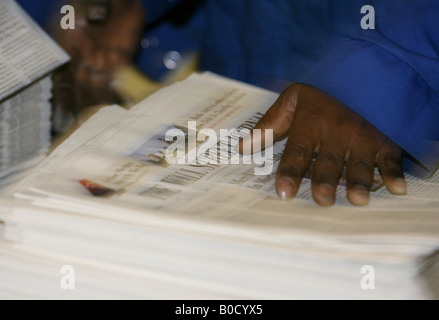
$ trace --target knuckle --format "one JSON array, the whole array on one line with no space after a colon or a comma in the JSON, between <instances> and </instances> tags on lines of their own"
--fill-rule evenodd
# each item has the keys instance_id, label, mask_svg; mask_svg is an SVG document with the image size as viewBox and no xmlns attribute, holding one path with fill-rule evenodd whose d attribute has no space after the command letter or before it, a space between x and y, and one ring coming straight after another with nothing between
<instances>
[{"instance_id":1,"label":"knuckle","mask_svg":"<svg viewBox=\"0 0 439 320\"><path fill-rule=\"evenodd\" d=\"M379 157L378 164L379 167L382 172L387 175L396 175L400 176L403 170L402 169L402 156L400 156L394 153L389 153L382 155Z\"/></svg>"},{"instance_id":2,"label":"knuckle","mask_svg":"<svg viewBox=\"0 0 439 320\"><path fill-rule=\"evenodd\" d=\"M289 97L293 97L297 95L298 95L302 86L301 84L295 83L286 88L281 94Z\"/></svg>"},{"instance_id":3,"label":"knuckle","mask_svg":"<svg viewBox=\"0 0 439 320\"><path fill-rule=\"evenodd\" d=\"M310 157L312 152L311 153L311 148L305 144L301 143L293 143L288 146L288 150L287 151L289 156L297 157L302 159L308 157Z\"/></svg>"},{"instance_id":4,"label":"knuckle","mask_svg":"<svg viewBox=\"0 0 439 320\"><path fill-rule=\"evenodd\" d=\"M298 84L293 84L285 89L280 95L276 103L280 110L282 110L285 115L291 117L295 113L297 105L299 95L302 85Z\"/></svg>"},{"instance_id":5,"label":"knuckle","mask_svg":"<svg viewBox=\"0 0 439 320\"><path fill-rule=\"evenodd\" d=\"M389 177L402 177L404 176L402 168L398 166L388 166L386 167L381 167L380 170L381 175Z\"/></svg>"},{"instance_id":6,"label":"knuckle","mask_svg":"<svg viewBox=\"0 0 439 320\"><path fill-rule=\"evenodd\" d=\"M401 164L393 162L387 162L381 165L380 166L380 170L385 172L387 174L392 174L393 172L397 173L396 172L400 173L402 172L402 168Z\"/></svg>"},{"instance_id":7,"label":"knuckle","mask_svg":"<svg viewBox=\"0 0 439 320\"><path fill-rule=\"evenodd\" d=\"M326 152L318 155L317 162L326 162L338 164L337 163L343 162L343 158L341 155L334 153L330 152Z\"/></svg>"},{"instance_id":8,"label":"knuckle","mask_svg":"<svg viewBox=\"0 0 439 320\"><path fill-rule=\"evenodd\" d=\"M373 171L375 164L369 160L361 158L354 158L349 161L349 166L352 168L360 168L363 170Z\"/></svg>"},{"instance_id":9,"label":"knuckle","mask_svg":"<svg viewBox=\"0 0 439 320\"><path fill-rule=\"evenodd\" d=\"M372 183L373 182L366 179L358 177L350 177L352 178L348 178L347 181L348 188L351 188L357 186L361 186L365 188L366 189L370 189Z\"/></svg>"},{"instance_id":10,"label":"knuckle","mask_svg":"<svg viewBox=\"0 0 439 320\"><path fill-rule=\"evenodd\" d=\"M321 173L323 174L317 174L313 176L312 180L313 184L319 185L322 184L329 184L334 186L338 184L339 182L339 178L333 175L325 173Z\"/></svg>"},{"instance_id":11,"label":"knuckle","mask_svg":"<svg viewBox=\"0 0 439 320\"><path fill-rule=\"evenodd\" d=\"M383 163L385 163L387 165L391 165L396 166L394 165L400 166L402 161L402 157L399 155L392 153L387 153L382 157Z\"/></svg>"},{"instance_id":12,"label":"knuckle","mask_svg":"<svg viewBox=\"0 0 439 320\"><path fill-rule=\"evenodd\" d=\"M259 128L263 129L272 128L272 119L271 121L272 115L268 112L261 118L255 128Z\"/></svg>"},{"instance_id":13,"label":"knuckle","mask_svg":"<svg viewBox=\"0 0 439 320\"><path fill-rule=\"evenodd\" d=\"M299 179L303 177L304 173L304 170L297 167L297 166L290 164L288 165L286 165L280 168L279 169L277 173L278 177L288 177L295 178Z\"/></svg>"},{"instance_id":14,"label":"knuckle","mask_svg":"<svg viewBox=\"0 0 439 320\"><path fill-rule=\"evenodd\" d=\"M390 162L399 162L401 161L403 152L401 148L393 142L389 140L387 140L385 144L382 147L380 151L380 157L383 161Z\"/></svg>"}]
</instances>

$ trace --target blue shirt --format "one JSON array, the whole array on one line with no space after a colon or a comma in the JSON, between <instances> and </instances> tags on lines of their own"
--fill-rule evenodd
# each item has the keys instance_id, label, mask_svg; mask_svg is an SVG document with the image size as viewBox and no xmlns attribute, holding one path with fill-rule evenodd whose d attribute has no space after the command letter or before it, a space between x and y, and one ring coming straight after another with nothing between
<instances>
[{"instance_id":1,"label":"blue shirt","mask_svg":"<svg viewBox=\"0 0 439 320\"><path fill-rule=\"evenodd\" d=\"M201 50L201 68L279 92L291 82L300 82L317 87L333 96L361 115L406 151L405 164L407 169L414 161L417 175L426 176L434 172L439 165L439 32L439 0L274 0L205 0L190 20L181 27L168 22L159 23L161 18L177 5L186 5L189 0L142 0L145 8L148 21L158 25L146 33L137 62L140 68L154 75L154 70L163 69L163 57L172 50L183 54L197 49ZM365 15L360 12L363 5L373 5L376 16L376 29L363 30L360 23ZM37 2L27 0L20 2Z\"/></svg>"},{"instance_id":2,"label":"blue shirt","mask_svg":"<svg viewBox=\"0 0 439 320\"><path fill-rule=\"evenodd\" d=\"M45 28L49 22L51 16L55 11L59 13L62 6L67 4L67 0L15 0L20 6L24 8L27 13L38 23Z\"/></svg>"},{"instance_id":3,"label":"blue shirt","mask_svg":"<svg viewBox=\"0 0 439 320\"><path fill-rule=\"evenodd\" d=\"M306 0L207 0L204 10L206 15L203 28L205 35L201 42L202 68L273 90L280 91L288 82L299 82L317 87L335 97L366 119L406 151L404 162L405 168L422 177L430 176L439 165L439 1L435 0ZM179 0L169 1L142 0L151 21L158 18ZM362 29L361 22L365 15L360 12L364 5L372 5L375 11L375 29Z\"/></svg>"}]
</instances>

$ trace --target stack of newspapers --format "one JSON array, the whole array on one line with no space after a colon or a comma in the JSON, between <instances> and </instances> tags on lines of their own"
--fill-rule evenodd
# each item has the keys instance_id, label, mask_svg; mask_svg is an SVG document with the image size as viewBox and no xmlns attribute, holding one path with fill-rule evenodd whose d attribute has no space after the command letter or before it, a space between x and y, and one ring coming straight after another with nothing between
<instances>
[{"instance_id":1,"label":"stack of newspapers","mask_svg":"<svg viewBox=\"0 0 439 320\"><path fill-rule=\"evenodd\" d=\"M51 97L51 81L48 77L33 84L20 93L8 98L0 104L1 148L0 157L0 184L6 184L13 180L18 178L20 172L42 160L43 155L47 150L50 143L50 125L51 105L49 101Z\"/></svg>"},{"instance_id":2,"label":"stack of newspapers","mask_svg":"<svg viewBox=\"0 0 439 320\"><path fill-rule=\"evenodd\" d=\"M0 186L4 186L16 178L28 168L40 161L47 150L50 143L51 115L51 106L52 84L49 74L57 67L68 60L68 56L52 42L23 11L13 0L1 0L0 5Z\"/></svg>"},{"instance_id":3,"label":"stack of newspapers","mask_svg":"<svg viewBox=\"0 0 439 320\"><path fill-rule=\"evenodd\" d=\"M274 93L209 73L194 75L159 91L128 111L114 105L101 109L43 161L17 188L10 197L2 199L0 210L3 242L0 246L0 298L109 299L425 299L438 297L436 252L439 248L439 176L423 181L408 176L409 194L406 198L389 195L377 176L370 206L361 208L353 207L344 200L345 187L340 183L337 204L331 208L320 208L311 200L309 180L305 179L297 199L287 202L277 199L274 187L274 176L285 141L277 142L272 148L251 156L237 154L235 145L257 122L278 96Z\"/></svg>"}]
</instances>

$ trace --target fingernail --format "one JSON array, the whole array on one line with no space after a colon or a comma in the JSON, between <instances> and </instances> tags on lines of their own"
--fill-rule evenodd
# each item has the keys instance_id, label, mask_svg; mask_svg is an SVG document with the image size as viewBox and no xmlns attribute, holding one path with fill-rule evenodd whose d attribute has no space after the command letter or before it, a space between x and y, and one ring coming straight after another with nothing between
<instances>
[{"instance_id":1,"label":"fingernail","mask_svg":"<svg viewBox=\"0 0 439 320\"><path fill-rule=\"evenodd\" d=\"M391 192L396 195L406 195L408 191L407 186L407 184L405 180L401 178L396 178L391 184Z\"/></svg>"},{"instance_id":2,"label":"fingernail","mask_svg":"<svg viewBox=\"0 0 439 320\"><path fill-rule=\"evenodd\" d=\"M352 204L359 206L364 206L368 204L370 200L370 196L369 192L365 187L361 185L357 185L350 190L350 194L349 199L350 200Z\"/></svg>"},{"instance_id":3,"label":"fingernail","mask_svg":"<svg viewBox=\"0 0 439 320\"><path fill-rule=\"evenodd\" d=\"M323 183L316 188L316 191L314 195L316 201L321 205L333 205L335 201L334 197L335 195L335 191L332 185L331 185L327 183Z\"/></svg>"},{"instance_id":4,"label":"fingernail","mask_svg":"<svg viewBox=\"0 0 439 320\"><path fill-rule=\"evenodd\" d=\"M288 179L284 178L281 179L276 182L276 187L278 195L283 201L290 200L294 198L297 192L297 189L294 182Z\"/></svg>"}]
</instances>

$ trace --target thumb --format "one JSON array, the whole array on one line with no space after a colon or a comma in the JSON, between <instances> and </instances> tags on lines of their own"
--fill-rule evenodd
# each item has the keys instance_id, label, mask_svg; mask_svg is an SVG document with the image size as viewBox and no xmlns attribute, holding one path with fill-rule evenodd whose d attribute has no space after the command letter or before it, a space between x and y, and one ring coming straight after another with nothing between
<instances>
[{"instance_id":1,"label":"thumb","mask_svg":"<svg viewBox=\"0 0 439 320\"><path fill-rule=\"evenodd\" d=\"M282 92L278 98L261 119L254 128L252 133L241 141L238 146L240 154L241 153L247 154L251 149L251 153L256 153L271 146L274 141L280 140L286 136L293 122L295 112L298 98L301 87L301 84L293 84ZM265 141L266 135L265 130L273 130L273 133L271 141ZM267 136L272 136L268 134Z\"/></svg>"}]
</instances>

